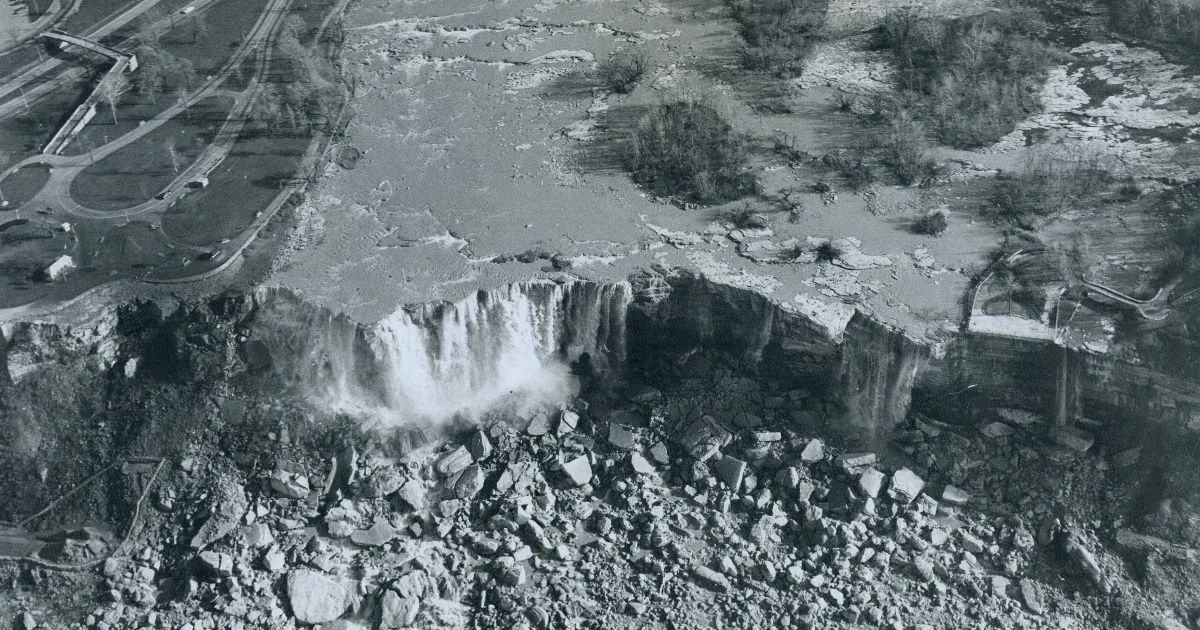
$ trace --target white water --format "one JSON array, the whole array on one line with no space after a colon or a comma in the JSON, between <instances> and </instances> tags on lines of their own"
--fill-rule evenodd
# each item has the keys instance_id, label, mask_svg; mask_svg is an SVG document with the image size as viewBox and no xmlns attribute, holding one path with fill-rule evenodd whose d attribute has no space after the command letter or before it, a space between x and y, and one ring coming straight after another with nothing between
<instances>
[{"instance_id":1,"label":"white water","mask_svg":"<svg viewBox=\"0 0 1200 630\"><path fill-rule=\"evenodd\" d=\"M598 367L623 363L625 350L625 316L632 292L627 283L601 284L580 281L571 283L527 282L479 293L458 303L441 303L396 311L366 334L375 361L368 369L354 360L352 350L340 343L322 348L324 370L307 372L318 380L304 385L333 411L371 416L381 424L398 426L416 422L435 423L460 415L475 417L501 404L531 407L568 400L576 385L568 366L587 352ZM320 335L332 341L340 335Z\"/></svg>"}]
</instances>

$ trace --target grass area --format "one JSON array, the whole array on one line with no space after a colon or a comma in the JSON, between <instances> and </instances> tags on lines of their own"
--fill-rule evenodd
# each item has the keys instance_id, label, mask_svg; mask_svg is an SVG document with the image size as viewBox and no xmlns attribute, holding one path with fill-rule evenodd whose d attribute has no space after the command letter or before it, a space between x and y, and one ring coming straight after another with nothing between
<instances>
[{"instance_id":1,"label":"grass area","mask_svg":"<svg viewBox=\"0 0 1200 630\"><path fill-rule=\"evenodd\" d=\"M829 0L729 0L733 17L739 25L739 32L745 43L741 51L742 64L748 69L767 72L782 78L798 77L803 70L804 62L819 38L825 23Z\"/></svg>"},{"instance_id":2,"label":"grass area","mask_svg":"<svg viewBox=\"0 0 1200 630\"><path fill-rule=\"evenodd\" d=\"M248 34L267 6L268 0L222 0L201 13L178 20L174 29L161 38L160 45L175 55L192 63L199 78L215 73L231 56L234 51Z\"/></svg>"},{"instance_id":3,"label":"grass area","mask_svg":"<svg viewBox=\"0 0 1200 630\"><path fill-rule=\"evenodd\" d=\"M104 211L117 211L148 201L178 176L179 172L187 168L213 140L233 105L233 99L228 97L210 97L194 105L186 116L181 114L138 140L109 155L82 171L72 182L71 195L77 202L89 208Z\"/></svg>"},{"instance_id":4,"label":"grass area","mask_svg":"<svg viewBox=\"0 0 1200 630\"><path fill-rule=\"evenodd\" d=\"M256 213L266 208L281 190L280 181L293 177L310 141L310 137L262 137L243 135L234 146L230 154L209 177L209 186L187 195L163 217L163 230L173 239L195 246L213 246L225 239L234 237L254 221Z\"/></svg>"},{"instance_id":5,"label":"grass area","mask_svg":"<svg viewBox=\"0 0 1200 630\"><path fill-rule=\"evenodd\" d=\"M713 107L701 102L681 101L661 104L641 119L623 151L624 162L635 182L659 197L671 197L703 205L725 203L756 192L758 184L748 167L749 152L746 139L729 125Z\"/></svg>"},{"instance_id":6,"label":"grass area","mask_svg":"<svg viewBox=\"0 0 1200 630\"><path fill-rule=\"evenodd\" d=\"M1200 54L1200 0L1108 0L1110 27L1115 31L1159 43L1180 46L1194 54Z\"/></svg>"},{"instance_id":7,"label":"grass area","mask_svg":"<svg viewBox=\"0 0 1200 630\"><path fill-rule=\"evenodd\" d=\"M8 203L5 209L18 209L26 203L44 187L50 176L50 168L47 164L28 164L0 181L0 192Z\"/></svg>"},{"instance_id":8,"label":"grass area","mask_svg":"<svg viewBox=\"0 0 1200 630\"><path fill-rule=\"evenodd\" d=\"M925 122L934 136L942 143L958 148L977 147L992 143L1013 130L1017 122L1042 109L1040 93L1050 67L1058 57L1058 53L1037 39L1045 33L1045 24L1033 10L1010 6L1000 11L956 19L920 17L910 12L890 12L878 32L877 45L893 51L899 76L901 94L887 107L892 117L903 111L911 111L913 116Z\"/></svg>"},{"instance_id":9,"label":"grass area","mask_svg":"<svg viewBox=\"0 0 1200 630\"><path fill-rule=\"evenodd\" d=\"M81 0L76 10L62 22L58 25L58 29L68 33L84 33L105 21L111 16L135 4L138 0Z\"/></svg>"},{"instance_id":10,"label":"grass area","mask_svg":"<svg viewBox=\"0 0 1200 630\"><path fill-rule=\"evenodd\" d=\"M41 148L53 135L61 122L67 118L76 106L87 95L83 85L72 83L68 83L51 91L41 99L30 103L29 111L24 111L0 121L0 171L4 170L16 163L40 152Z\"/></svg>"}]
</instances>

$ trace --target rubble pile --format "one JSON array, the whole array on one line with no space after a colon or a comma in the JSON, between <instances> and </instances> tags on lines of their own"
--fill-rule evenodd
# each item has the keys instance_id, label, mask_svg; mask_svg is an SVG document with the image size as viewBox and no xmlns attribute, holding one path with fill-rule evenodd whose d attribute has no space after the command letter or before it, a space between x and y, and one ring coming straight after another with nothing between
<instances>
[{"instance_id":1,"label":"rubble pile","mask_svg":"<svg viewBox=\"0 0 1200 630\"><path fill-rule=\"evenodd\" d=\"M1032 413L1003 409L978 426L949 426L915 414L879 452L845 451L817 435L824 407L811 393L740 377L701 354L692 357L666 392L647 386L600 391L519 418L496 414L447 441L396 453L382 434L331 453L312 453L280 436L275 461L234 467L220 450L198 447L156 488L154 510L136 542L101 564L100 604L73 628L373 628L438 627L529 628L669 627L886 628L1091 628L1093 612L1078 599L1114 593L1115 561L1098 542L1110 533L1062 508L1064 492L1083 492L1097 472L1130 463L1130 453L1094 455L1090 436L1076 427L1051 440L1046 423ZM1146 539L1121 529L1130 545Z\"/></svg>"}]
</instances>

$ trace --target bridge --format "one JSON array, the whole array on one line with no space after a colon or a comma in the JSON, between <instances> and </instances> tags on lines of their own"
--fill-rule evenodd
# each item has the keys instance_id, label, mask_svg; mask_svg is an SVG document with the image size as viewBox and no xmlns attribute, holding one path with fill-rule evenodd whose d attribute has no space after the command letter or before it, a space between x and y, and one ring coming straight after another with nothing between
<instances>
[{"instance_id":1,"label":"bridge","mask_svg":"<svg viewBox=\"0 0 1200 630\"><path fill-rule=\"evenodd\" d=\"M115 61L126 59L131 60L126 71L132 72L137 69L136 57L131 54L121 52L93 41L54 30L43 33L43 37L61 42L59 47L64 49L68 43L105 56Z\"/></svg>"},{"instance_id":2,"label":"bridge","mask_svg":"<svg viewBox=\"0 0 1200 630\"><path fill-rule=\"evenodd\" d=\"M117 80L117 76L124 72L131 72L137 69L137 60L135 55L124 53L90 40L57 31L50 31L43 34L46 38L61 41L60 46L74 45L102 55L114 60L114 64L109 68L90 94L75 110L43 148L42 153L48 155L57 155L69 144L96 114L96 107L107 85Z\"/></svg>"}]
</instances>

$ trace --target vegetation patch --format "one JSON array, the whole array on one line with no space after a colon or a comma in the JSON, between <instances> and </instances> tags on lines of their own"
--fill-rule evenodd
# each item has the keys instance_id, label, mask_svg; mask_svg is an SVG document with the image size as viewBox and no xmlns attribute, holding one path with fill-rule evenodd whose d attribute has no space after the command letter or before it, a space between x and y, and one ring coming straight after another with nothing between
<instances>
[{"instance_id":1,"label":"vegetation patch","mask_svg":"<svg viewBox=\"0 0 1200 630\"><path fill-rule=\"evenodd\" d=\"M802 73L805 60L820 37L826 18L828 0L730 0L733 17L739 24L739 32L745 43L741 51L742 64L748 69L769 73L782 78L796 77Z\"/></svg>"},{"instance_id":2,"label":"vegetation patch","mask_svg":"<svg viewBox=\"0 0 1200 630\"><path fill-rule=\"evenodd\" d=\"M702 205L726 203L756 192L759 184L749 168L749 151L746 138L734 130L712 106L701 102L680 101L659 105L641 119L624 148L623 160L634 181L656 196L674 198Z\"/></svg>"},{"instance_id":3,"label":"vegetation patch","mask_svg":"<svg viewBox=\"0 0 1200 630\"><path fill-rule=\"evenodd\" d=\"M1108 0L1110 25L1115 31L1159 43L1182 46L1194 53L1200 50L1200 0Z\"/></svg>"},{"instance_id":4,"label":"vegetation patch","mask_svg":"<svg viewBox=\"0 0 1200 630\"><path fill-rule=\"evenodd\" d=\"M620 51L597 65L597 76L601 84L611 91L623 94L629 93L651 67L651 58L643 51Z\"/></svg>"},{"instance_id":5,"label":"vegetation patch","mask_svg":"<svg viewBox=\"0 0 1200 630\"><path fill-rule=\"evenodd\" d=\"M1077 151L1061 150L1032 152L1018 173L998 177L991 195L992 201L1002 215L1020 223L1027 223L1035 217L1049 216L1097 199L1112 183L1113 177L1099 155Z\"/></svg>"},{"instance_id":6,"label":"vegetation patch","mask_svg":"<svg viewBox=\"0 0 1200 630\"><path fill-rule=\"evenodd\" d=\"M1058 52L1037 40L1045 31L1045 24L1034 11L1014 6L1003 11L956 19L919 17L910 12L890 12L878 30L878 45L894 52L902 94L890 105L891 115L911 109L914 116L926 122L937 139L944 144L959 148L975 147L993 143L1012 131L1017 122L1042 109L1040 94L1050 66L1057 60Z\"/></svg>"},{"instance_id":7,"label":"vegetation patch","mask_svg":"<svg viewBox=\"0 0 1200 630\"><path fill-rule=\"evenodd\" d=\"M935 237L937 237L944 233L948 227L946 213L934 211L923 215L914 221L912 227L912 231L917 234Z\"/></svg>"}]
</instances>

